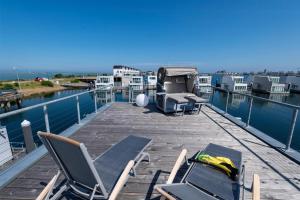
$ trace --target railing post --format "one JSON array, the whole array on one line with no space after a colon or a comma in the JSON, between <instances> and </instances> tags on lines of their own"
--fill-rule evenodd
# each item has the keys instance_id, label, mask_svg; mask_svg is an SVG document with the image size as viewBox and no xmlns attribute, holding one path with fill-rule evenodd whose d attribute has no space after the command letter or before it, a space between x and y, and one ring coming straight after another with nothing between
<instances>
[{"instance_id":1,"label":"railing post","mask_svg":"<svg viewBox=\"0 0 300 200\"><path fill-rule=\"evenodd\" d=\"M215 92L215 89L216 88L212 87L212 91L211 102L211 108L213 105L214 96Z\"/></svg>"},{"instance_id":2,"label":"railing post","mask_svg":"<svg viewBox=\"0 0 300 200\"><path fill-rule=\"evenodd\" d=\"M48 132L50 132L50 128L48 114L47 105L44 105L43 107L44 115L46 130Z\"/></svg>"},{"instance_id":3,"label":"railing post","mask_svg":"<svg viewBox=\"0 0 300 200\"><path fill-rule=\"evenodd\" d=\"M228 111L228 107L229 97L229 93L230 95L229 91L227 91L227 95L225 109L225 113L229 112Z\"/></svg>"},{"instance_id":4,"label":"railing post","mask_svg":"<svg viewBox=\"0 0 300 200\"><path fill-rule=\"evenodd\" d=\"M94 101L95 113L97 113L97 95L96 97L97 93L96 95L96 90L94 90Z\"/></svg>"},{"instance_id":5,"label":"railing post","mask_svg":"<svg viewBox=\"0 0 300 200\"><path fill-rule=\"evenodd\" d=\"M296 123L298 114L298 109L294 109L292 122L291 125L290 131L286 146L286 148L287 152L290 148L290 147L292 140L293 135Z\"/></svg>"},{"instance_id":6,"label":"railing post","mask_svg":"<svg viewBox=\"0 0 300 200\"><path fill-rule=\"evenodd\" d=\"M79 101L79 97L77 94L76 98L77 110L78 123L79 125L81 121L80 114L80 106Z\"/></svg>"},{"instance_id":7,"label":"railing post","mask_svg":"<svg viewBox=\"0 0 300 200\"><path fill-rule=\"evenodd\" d=\"M105 101L106 99L105 103L107 104L107 90L105 90Z\"/></svg>"},{"instance_id":8,"label":"railing post","mask_svg":"<svg viewBox=\"0 0 300 200\"><path fill-rule=\"evenodd\" d=\"M253 97L250 97L250 101L248 113L247 123L246 126L249 126L251 118L252 109L253 101Z\"/></svg>"},{"instance_id":9,"label":"railing post","mask_svg":"<svg viewBox=\"0 0 300 200\"><path fill-rule=\"evenodd\" d=\"M29 121L25 120L21 123L21 125L24 138L25 145L26 147L26 153L30 153L32 151L36 148L33 138L31 126L31 123Z\"/></svg>"}]
</instances>

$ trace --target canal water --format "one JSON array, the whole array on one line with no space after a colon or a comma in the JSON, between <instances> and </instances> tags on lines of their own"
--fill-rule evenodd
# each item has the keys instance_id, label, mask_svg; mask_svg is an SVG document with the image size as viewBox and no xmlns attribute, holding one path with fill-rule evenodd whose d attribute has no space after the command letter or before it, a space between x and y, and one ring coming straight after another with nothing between
<instances>
[{"instance_id":1,"label":"canal water","mask_svg":"<svg viewBox=\"0 0 300 200\"><path fill-rule=\"evenodd\" d=\"M292 119L293 110L289 108L269 102L258 100L254 100L250 125L254 127L281 142L285 144L288 138L288 135ZM2 125L7 127L10 140L16 147L19 143L23 143L23 137L20 124L25 119L31 122L35 143L40 144L39 140L36 134L37 131L46 131L44 120L43 108L37 108L32 110L5 118L0 120ZM77 123L77 117L76 102L75 98L72 98L48 105L48 110L51 132L56 133L60 133L74 124ZM246 97L241 95L231 94L229 100L228 109L228 113L246 122L247 120L249 105L250 100ZM26 107L82 92L84 90L67 90L33 97L23 100L22 107ZM84 118L88 114L94 112L94 97L92 93L88 93L80 96L79 100L80 104L80 110L81 118ZM254 94L256 95L282 102L300 105L300 94L280 95L274 95L268 96L260 94ZM219 91L214 92L213 105L225 111L226 97L226 93ZM300 115L298 117L291 147L299 151L300 151ZM128 91L121 91L112 95L115 102L118 101L128 102ZM150 103L155 103L155 91L147 91L147 93L150 97ZM98 101L98 108L107 102L100 96L97 97Z\"/></svg>"},{"instance_id":2,"label":"canal water","mask_svg":"<svg viewBox=\"0 0 300 200\"><path fill-rule=\"evenodd\" d=\"M18 147L22 145L24 140L22 134L21 123L23 120L27 120L31 122L32 129L33 135L35 141L39 146L40 142L37 135L37 131L46 131L43 108L39 107L22 113L10 116L0 120L2 126L6 126L8 133L9 139L13 146ZM76 100L74 96L74 98L67 99L60 102L53 103L48 105L49 125L50 123L51 132L55 133L59 133L70 127L72 125L76 123L78 119L77 114ZM68 96L85 91L83 90L65 90L63 91L55 92L42 95L33 96L22 101L22 108L26 107ZM92 113L95 109L94 102L94 98L92 93L88 93L80 96L79 98L80 106L80 113L82 119L88 114ZM101 107L102 103L98 101L98 108ZM15 106L10 109L13 110L17 108Z\"/></svg>"},{"instance_id":3,"label":"canal water","mask_svg":"<svg viewBox=\"0 0 300 200\"><path fill-rule=\"evenodd\" d=\"M285 144L287 142L290 129L292 121L293 112L292 108L287 107L270 102L254 99L253 104L250 125L255 128L265 133L275 139ZM229 98L228 107L228 113L233 116L239 118L244 122L247 122L250 99L244 95L234 94L230 94ZM285 102L290 104L299 105L300 101L300 94L291 94L287 95L275 94L270 95L255 93L253 95L271 99L276 101ZM213 98L213 105L223 110L225 110L227 94L221 91L216 91ZM299 115L297 120L292 141L291 147L299 151L300 151L300 117Z\"/></svg>"}]
</instances>

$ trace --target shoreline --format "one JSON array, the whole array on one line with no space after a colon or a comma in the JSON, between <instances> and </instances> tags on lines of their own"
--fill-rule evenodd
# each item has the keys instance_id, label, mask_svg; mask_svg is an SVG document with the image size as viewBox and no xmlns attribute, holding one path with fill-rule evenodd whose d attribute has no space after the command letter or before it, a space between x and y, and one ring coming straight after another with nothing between
<instances>
[{"instance_id":1,"label":"shoreline","mask_svg":"<svg viewBox=\"0 0 300 200\"><path fill-rule=\"evenodd\" d=\"M41 87L33 88L29 88L18 90L17 91L22 94L24 98L25 98L35 95L48 93L60 91L68 89L62 86L57 85L53 87Z\"/></svg>"}]
</instances>

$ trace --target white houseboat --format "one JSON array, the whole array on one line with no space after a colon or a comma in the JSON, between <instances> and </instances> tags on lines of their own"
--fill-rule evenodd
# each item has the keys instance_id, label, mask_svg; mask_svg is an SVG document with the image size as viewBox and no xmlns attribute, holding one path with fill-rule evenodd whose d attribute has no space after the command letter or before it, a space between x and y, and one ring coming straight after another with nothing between
<instances>
[{"instance_id":1,"label":"white houseboat","mask_svg":"<svg viewBox=\"0 0 300 200\"><path fill-rule=\"evenodd\" d=\"M97 89L101 89L105 90L113 88L114 84L114 77L112 76L106 76L102 75L104 76L97 76L96 80L95 81L95 88Z\"/></svg>"},{"instance_id":2,"label":"white houseboat","mask_svg":"<svg viewBox=\"0 0 300 200\"><path fill-rule=\"evenodd\" d=\"M195 86L196 90L197 93L201 94L212 93L212 86L211 84L212 80L212 76L206 75L199 75L197 78Z\"/></svg>"},{"instance_id":3,"label":"white houseboat","mask_svg":"<svg viewBox=\"0 0 300 200\"><path fill-rule=\"evenodd\" d=\"M128 97L129 95L129 101L130 103L134 103L137 95L143 93L143 76L131 76L131 79L129 83L129 87L127 88L129 88L128 93L129 91Z\"/></svg>"},{"instance_id":4,"label":"white houseboat","mask_svg":"<svg viewBox=\"0 0 300 200\"><path fill-rule=\"evenodd\" d=\"M145 88L150 89L152 89L156 88L157 80L157 76L155 75L146 75L144 78L144 80Z\"/></svg>"},{"instance_id":5,"label":"white houseboat","mask_svg":"<svg viewBox=\"0 0 300 200\"><path fill-rule=\"evenodd\" d=\"M221 84L221 88L227 90L231 92L247 92L247 83L244 82L244 76L228 75L226 75L222 77Z\"/></svg>"},{"instance_id":6,"label":"white houseboat","mask_svg":"<svg viewBox=\"0 0 300 200\"><path fill-rule=\"evenodd\" d=\"M137 76L141 74L141 71L137 69L134 68L121 65L116 65L114 66L113 67L113 76L115 77L132 76Z\"/></svg>"},{"instance_id":7,"label":"white houseboat","mask_svg":"<svg viewBox=\"0 0 300 200\"><path fill-rule=\"evenodd\" d=\"M276 76L264 76L256 75L258 76L254 76L253 81L252 87L252 91L266 93L289 93L289 91L287 85L285 84L280 83L280 77Z\"/></svg>"},{"instance_id":8,"label":"white houseboat","mask_svg":"<svg viewBox=\"0 0 300 200\"><path fill-rule=\"evenodd\" d=\"M132 76L140 76L141 72L140 70L130 67L120 65L116 65L114 66L113 67L114 85L114 87L118 90L126 89L129 85L130 81L132 81Z\"/></svg>"},{"instance_id":9,"label":"white houseboat","mask_svg":"<svg viewBox=\"0 0 300 200\"><path fill-rule=\"evenodd\" d=\"M280 78L280 82L283 83L287 84L288 90L289 88L291 93L292 92L300 93L300 76L285 76Z\"/></svg>"},{"instance_id":10,"label":"white houseboat","mask_svg":"<svg viewBox=\"0 0 300 200\"><path fill-rule=\"evenodd\" d=\"M129 80L129 85L130 89L135 91L139 91L143 90L143 77L141 76L132 76L130 82Z\"/></svg>"}]
</instances>

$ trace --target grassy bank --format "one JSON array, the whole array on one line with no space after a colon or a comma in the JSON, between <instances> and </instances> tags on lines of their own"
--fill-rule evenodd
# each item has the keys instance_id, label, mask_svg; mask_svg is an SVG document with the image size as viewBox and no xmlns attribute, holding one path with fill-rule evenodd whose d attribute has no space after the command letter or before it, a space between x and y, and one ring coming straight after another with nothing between
<instances>
[{"instance_id":1,"label":"grassy bank","mask_svg":"<svg viewBox=\"0 0 300 200\"><path fill-rule=\"evenodd\" d=\"M64 83L71 82L77 82L79 81L75 78L63 78L59 79L54 79L50 81L20 81L20 87L17 81L4 81L0 82L0 89L3 90L7 90L14 89L21 93L26 97L37 94L44 93L53 92L63 90L67 88L61 86L59 85Z\"/></svg>"}]
</instances>

